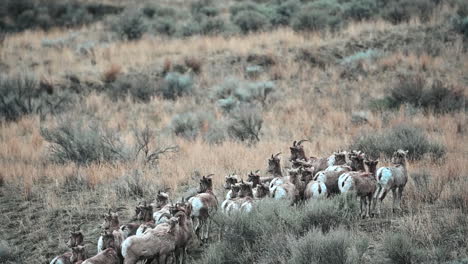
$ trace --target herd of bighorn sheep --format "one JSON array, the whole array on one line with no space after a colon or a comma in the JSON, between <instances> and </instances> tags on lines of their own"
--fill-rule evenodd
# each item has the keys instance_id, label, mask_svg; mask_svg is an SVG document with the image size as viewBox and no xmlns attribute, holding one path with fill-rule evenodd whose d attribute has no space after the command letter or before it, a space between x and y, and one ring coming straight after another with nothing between
<instances>
[{"instance_id":1,"label":"herd of bighorn sheep","mask_svg":"<svg viewBox=\"0 0 468 264\"><path fill-rule=\"evenodd\" d=\"M281 164L280 153L269 157L266 173L262 176L259 170L248 173L246 181L236 174L226 175L224 187L228 191L220 207L222 212L229 215L235 212L250 213L258 200L268 197L275 199L286 199L294 203L307 200L325 198L342 193L354 193L360 200L360 217L372 217L377 203L379 204L377 215L381 213L382 202L391 189L393 196L393 210L401 207L402 194L408 178L406 159L408 151L398 150L392 155L392 166L377 168L378 160L372 160L360 151L339 151L326 158L307 157L302 143L307 140L301 140L290 147L290 168L283 170ZM82 232L74 228L66 244L72 250L53 259L50 264L93 264L178 263L185 263L189 242L195 237L204 244L210 236L212 217L218 208L218 201L213 191L213 180L211 174L200 179L198 193L187 200L183 199L175 204L171 202L168 193L159 191L153 203L142 202L135 207L135 219L138 223L121 224L117 213L110 211L103 215L102 233L98 241L97 255L87 259Z\"/></svg>"}]
</instances>

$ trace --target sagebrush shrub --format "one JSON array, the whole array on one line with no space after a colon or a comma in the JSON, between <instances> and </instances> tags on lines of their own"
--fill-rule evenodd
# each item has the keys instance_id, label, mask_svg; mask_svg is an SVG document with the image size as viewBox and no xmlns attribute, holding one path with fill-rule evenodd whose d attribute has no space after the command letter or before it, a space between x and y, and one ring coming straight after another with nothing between
<instances>
[{"instance_id":1,"label":"sagebrush shrub","mask_svg":"<svg viewBox=\"0 0 468 264\"><path fill-rule=\"evenodd\" d=\"M140 13L135 10L127 11L122 14L116 21L113 26L114 31L118 33L122 39L129 40L136 40L140 39L147 30L147 26L145 25L142 17Z\"/></svg>"},{"instance_id":2,"label":"sagebrush shrub","mask_svg":"<svg viewBox=\"0 0 468 264\"><path fill-rule=\"evenodd\" d=\"M262 127L263 123L263 118L260 110L254 107L247 105L240 105L238 109L231 114L231 120L228 125L228 131L232 138L242 141L252 142L256 142L260 140L260 131Z\"/></svg>"},{"instance_id":3,"label":"sagebrush shrub","mask_svg":"<svg viewBox=\"0 0 468 264\"><path fill-rule=\"evenodd\" d=\"M162 96L166 99L174 100L182 96L191 94L193 90L193 81L191 76L187 74L181 74L177 72L170 72L165 76L164 81L160 89Z\"/></svg>"},{"instance_id":4,"label":"sagebrush shrub","mask_svg":"<svg viewBox=\"0 0 468 264\"><path fill-rule=\"evenodd\" d=\"M253 32L265 29L269 25L269 21L268 17L263 14L262 13L250 10L245 10L247 11L241 11L234 16L233 19L233 23L239 27L243 33L246 33Z\"/></svg>"},{"instance_id":5,"label":"sagebrush shrub","mask_svg":"<svg viewBox=\"0 0 468 264\"><path fill-rule=\"evenodd\" d=\"M389 159L395 151L399 149L409 150L408 159L415 160L422 159L425 154L430 154L435 159L440 159L444 157L446 152L445 147L435 142L430 141L422 129L408 125L398 125L398 126L385 130L379 133L371 133L365 134L355 139L355 141L351 144L350 149L357 149L361 150L372 157L378 157L382 154Z\"/></svg>"},{"instance_id":6,"label":"sagebrush shrub","mask_svg":"<svg viewBox=\"0 0 468 264\"><path fill-rule=\"evenodd\" d=\"M402 264L408 264L412 263L413 257L414 259L415 249L413 243L408 235L404 233L389 233L385 238L383 244L383 248L388 257L395 263Z\"/></svg>"},{"instance_id":7,"label":"sagebrush shrub","mask_svg":"<svg viewBox=\"0 0 468 264\"><path fill-rule=\"evenodd\" d=\"M337 2L333 0L329 1L325 0L321 0L310 3L299 11L293 19L292 24L293 29L297 31L316 31L325 29L329 28L333 30L337 29L342 22L342 7Z\"/></svg>"},{"instance_id":8,"label":"sagebrush shrub","mask_svg":"<svg viewBox=\"0 0 468 264\"><path fill-rule=\"evenodd\" d=\"M41 135L50 145L49 150L53 161L61 163L73 162L79 164L85 164L107 162L113 162L127 159L124 148L119 139L116 132L102 126L96 122L85 123L81 120L75 121L68 119L60 122L56 128L41 128Z\"/></svg>"},{"instance_id":9,"label":"sagebrush shrub","mask_svg":"<svg viewBox=\"0 0 468 264\"><path fill-rule=\"evenodd\" d=\"M149 102L152 97L158 94L160 87L157 86L156 82L150 79L149 76L138 74L139 75L129 74L127 75L118 77L114 82L108 83L104 85L104 91L109 95L111 99L116 100L124 99L129 95L134 101L145 102Z\"/></svg>"},{"instance_id":10,"label":"sagebrush shrub","mask_svg":"<svg viewBox=\"0 0 468 264\"><path fill-rule=\"evenodd\" d=\"M344 4L344 16L358 21L370 19L378 13L378 8L377 1L373 0L352 0Z\"/></svg>"},{"instance_id":11,"label":"sagebrush shrub","mask_svg":"<svg viewBox=\"0 0 468 264\"><path fill-rule=\"evenodd\" d=\"M302 264L313 263L347 264L348 259L348 253L352 240L350 237L349 231L342 229L333 230L325 234L321 230L315 229L308 232L305 236L298 239L290 238L288 245L292 255L288 263Z\"/></svg>"}]
</instances>

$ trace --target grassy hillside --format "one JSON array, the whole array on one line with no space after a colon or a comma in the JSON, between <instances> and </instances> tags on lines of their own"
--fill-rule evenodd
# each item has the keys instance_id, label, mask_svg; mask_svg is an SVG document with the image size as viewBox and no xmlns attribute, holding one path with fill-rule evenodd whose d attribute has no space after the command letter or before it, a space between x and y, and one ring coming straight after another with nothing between
<instances>
[{"instance_id":1,"label":"grassy hillside","mask_svg":"<svg viewBox=\"0 0 468 264\"><path fill-rule=\"evenodd\" d=\"M324 264L322 256L345 254L339 259L325 261L332 263L410 263L464 263L468 257L466 215L468 211L468 126L466 99L468 95L468 6L462 1L401 1L395 6L387 1L237 1L145 1L136 5L129 1L69 1L62 5L79 5L84 14L66 6L67 16L52 16L57 1L48 2L43 9L25 14L36 1L5 1L7 13L0 13L0 25L4 33L0 39L0 257L8 263L47 263L56 255L67 251L64 242L72 225L82 223L89 255L95 254L101 214L109 208L120 209L122 223L130 219L139 200L153 200L158 190L169 188L173 200L192 194L200 176L213 173L219 201L225 195L222 186L225 175L235 172L242 175L257 169L265 171L268 156L281 151L282 166L288 168L289 148L293 140L308 139L304 144L308 156L324 157L339 149L359 148L380 161L379 167L390 164L389 155L399 147L410 150L409 170L410 178L404 194L404 211L395 215L391 211L391 194L386 198L384 215L379 218L359 220L355 209L345 213L341 198L292 207L282 203L277 207L278 215L268 227L262 225L274 205L267 200L251 216L228 219L218 215L218 222L232 227L223 240L192 248L191 262L218 263L302 263L309 258ZM120 10L90 17L87 6L101 4ZM49 23L28 25L21 22L26 15L43 19L47 12ZM268 235L277 231L278 245ZM241 247L237 234L246 231ZM308 244L328 245L320 250Z\"/></svg>"}]
</instances>

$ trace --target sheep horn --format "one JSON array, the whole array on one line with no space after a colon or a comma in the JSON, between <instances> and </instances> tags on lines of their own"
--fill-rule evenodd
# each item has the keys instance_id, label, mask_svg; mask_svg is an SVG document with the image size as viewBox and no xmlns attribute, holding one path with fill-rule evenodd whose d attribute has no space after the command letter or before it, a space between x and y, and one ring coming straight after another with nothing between
<instances>
[{"instance_id":1,"label":"sheep horn","mask_svg":"<svg viewBox=\"0 0 468 264\"><path fill-rule=\"evenodd\" d=\"M296 141L293 141L293 147L297 146L296 145Z\"/></svg>"},{"instance_id":2,"label":"sheep horn","mask_svg":"<svg viewBox=\"0 0 468 264\"><path fill-rule=\"evenodd\" d=\"M300 140L297 144L299 147L303 142L307 142L310 140L304 139Z\"/></svg>"},{"instance_id":3,"label":"sheep horn","mask_svg":"<svg viewBox=\"0 0 468 264\"><path fill-rule=\"evenodd\" d=\"M215 175L214 174L209 174L205 177L208 178L212 178L210 177Z\"/></svg>"},{"instance_id":4,"label":"sheep horn","mask_svg":"<svg viewBox=\"0 0 468 264\"><path fill-rule=\"evenodd\" d=\"M274 157L275 158L277 158L281 153L282 152L278 152Z\"/></svg>"},{"instance_id":5,"label":"sheep horn","mask_svg":"<svg viewBox=\"0 0 468 264\"><path fill-rule=\"evenodd\" d=\"M260 172L260 170L258 170L254 173L259 174Z\"/></svg>"}]
</instances>

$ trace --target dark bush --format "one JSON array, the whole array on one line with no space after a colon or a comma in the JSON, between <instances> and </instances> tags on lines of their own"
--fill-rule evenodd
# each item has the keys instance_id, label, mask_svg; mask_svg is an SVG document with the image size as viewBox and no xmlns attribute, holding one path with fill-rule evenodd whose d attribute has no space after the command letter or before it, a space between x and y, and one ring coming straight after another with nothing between
<instances>
[{"instance_id":1,"label":"dark bush","mask_svg":"<svg viewBox=\"0 0 468 264\"><path fill-rule=\"evenodd\" d=\"M7 121L15 121L25 115L34 114L39 114L43 118L47 115L60 113L66 110L74 102L73 95L68 91L54 91L52 85L44 82L39 82L34 76L26 74L16 75L18 76L8 77L0 74L0 119Z\"/></svg>"},{"instance_id":2,"label":"dark bush","mask_svg":"<svg viewBox=\"0 0 468 264\"><path fill-rule=\"evenodd\" d=\"M114 82L108 83L104 86L105 91L113 100L117 100L124 99L129 96L135 101L144 102L148 102L152 97L157 95L160 89L157 85L155 81L149 79L149 77L144 75L130 75L119 76Z\"/></svg>"},{"instance_id":3,"label":"dark bush","mask_svg":"<svg viewBox=\"0 0 468 264\"><path fill-rule=\"evenodd\" d=\"M464 17L458 16L454 16L456 17L452 18L452 25L454 30L459 33L463 36L465 40L468 40L468 15Z\"/></svg>"},{"instance_id":4,"label":"dark bush","mask_svg":"<svg viewBox=\"0 0 468 264\"><path fill-rule=\"evenodd\" d=\"M171 36L176 32L176 28L175 25L176 23L174 19L170 18L158 18L154 20L154 21L151 25L152 30L156 33Z\"/></svg>"},{"instance_id":5,"label":"dark bush","mask_svg":"<svg viewBox=\"0 0 468 264\"><path fill-rule=\"evenodd\" d=\"M329 28L333 30L337 29L342 22L342 7L337 2L333 0L329 1L325 0L320 0L311 3L301 9L293 19L292 24L293 29L297 31L316 31L325 29Z\"/></svg>"},{"instance_id":6,"label":"dark bush","mask_svg":"<svg viewBox=\"0 0 468 264\"><path fill-rule=\"evenodd\" d=\"M378 12L378 6L376 1L374 0L352 0L347 3L344 4L344 13L345 17L360 21L369 19L376 15Z\"/></svg>"},{"instance_id":7,"label":"dark bush","mask_svg":"<svg viewBox=\"0 0 468 264\"><path fill-rule=\"evenodd\" d=\"M49 129L47 128L41 128L41 134L44 139L51 144L49 149L51 154L52 160L59 163L73 162L79 164L83 164L107 162L111 162L126 159L125 152L116 132L101 126L96 122L91 122L86 124L82 121L62 120L56 128Z\"/></svg>"},{"instance_id":8,"label":"dark bush","mask_svg":"<svg viewBox=\"0 0 468 264\"><path fill-rule=\"evenodd\" d=\"M408 159L415 160L419 160L426 154L430 154L433 159L440 159L444 157L446 152L445 147L429 140L422 129L408 125L400 125L390 129L387 129L380 133L372 133L366 134L356 139L353 144L351 144L350 149L358 149L363 151L372 157L379 157L381 153L389 159L395 151L399 149L409 150Z\"/></svg>"},{"instance_id":9,"label":"dark bush","mask_svg":"<svg viewBox=\"0 0 468 264\"><path fill-rule=\"evenodd\" d=\"M239 27L243 33L256 32L254 31L264 30L269 25L269 21L268 17L263 14L262 13L250 10L244 10L246 11L241 11L236 14L233 18L233 23Z\"/></svg>"},{"instance_id":10,"label":"dark bush","mask_svg":"<svg viewBox=\"0 0 468 264\"><path fill-rule=\"evenodd\" d=\"M188 74L184 75L177 72L169 72L166 76L162 85L160 89L162 96L166 99L174 100L182 96L191 94L193 89L193 81L192 77Z\"/></svg>"},{"instance_id":11,"label":"dark bush","mask_svg":"<svg viewBox=\"0 0 468 264\"><path fill-rule=\"evenodd\" d=\"M300 2L296 0L291 0L280 4L274 8L274 12L271 17L269 22L273 25L281 25L285 26L290 24L293 17L299 10L300 8Z\"/></svg>"},{"instance_id":12,"label":"dark bush","mask_svg":"<svg viewBox=\"0 0 468 264\"><path fill-rule=\"evenodd\" d=\"M414 107L423 109L426 111L432 111L436 113L445 113L462 110L466 109L466 99L461 90L457 90L440 80L435 80L430 86L422 76L416 75L406 75L399 78L399 80L390 90L390 95L384 98L371 103L371 107L379 109L397 109L403 104L408 104Z\"/></svg>"},{"instance_id":13,"label":"dark bush","mask_svg":"<svg viewBox=\"0 0 468 264\"><path fill-rule=\"evenodd\" d=\"M382 12L382 16L387 20L394 24L396 24L409 21L411 17L419 17L423 21L427 21L430 17L435 7L435 3L433 1L425 0L401 0L397 1L389 1L381 8Z\"/></svg>"}]
</instances>

